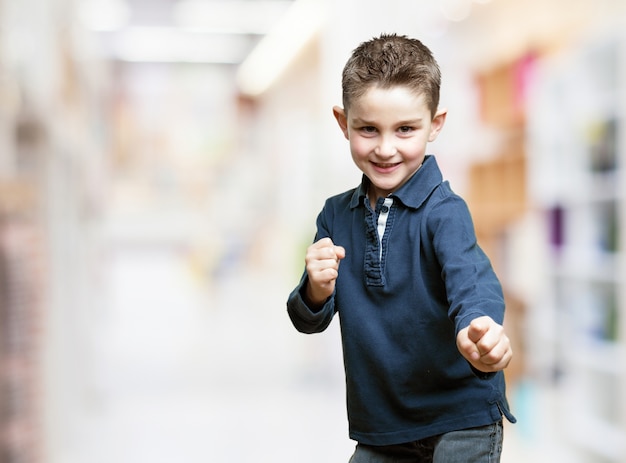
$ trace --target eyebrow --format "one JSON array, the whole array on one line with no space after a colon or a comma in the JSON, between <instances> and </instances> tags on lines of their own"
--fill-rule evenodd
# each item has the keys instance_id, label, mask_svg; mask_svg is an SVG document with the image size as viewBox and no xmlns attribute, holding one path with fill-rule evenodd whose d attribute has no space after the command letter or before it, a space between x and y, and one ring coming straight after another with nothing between
<instances>
[{"instance_id":1,"label":"eyebrow","mask_svg":"<svg viewBox=\"0 0 626 463\"><path fill-rule=\"evenodd\" d=\"M423 122L423 118L415 118L417 119L406 120L397 122L397 124L395 125L402 126L407 126L420 124ZM374 122L366 120L357 117L353 119L352 118L352 123L363 125L371 125L373 126L378 125Z\"/></svg>"}]
</instances>

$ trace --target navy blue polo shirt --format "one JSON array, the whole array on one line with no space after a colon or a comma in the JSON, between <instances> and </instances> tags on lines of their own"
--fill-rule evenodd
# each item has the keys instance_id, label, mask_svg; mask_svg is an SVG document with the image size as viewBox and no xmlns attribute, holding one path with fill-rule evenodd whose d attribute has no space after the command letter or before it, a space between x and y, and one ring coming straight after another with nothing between
<instances>
[{"instance_id":1,"label":"navy blue polo shirt","mask_svg":"<svg viewBox=\"0 0 626 463\"><path fill-rule=\"evenodd\" d=\"M503 372L485 374L474 370L458 351L455 335L475 318L486 315L501 324L504 316L504 301L501 286L487 257L478 245L471 217L466 204L444 181L434 156L427 156L421 168L396 192L386 198L379 198L374 211L367 197L368 180L365 176L359 187L328 199L318 217L316 240L326 237L346 249L346 257L341 261L334 294L319 311L311 311L302 298L307 278L306 273L287 301L288 313L295 327L301 332L312 333L324 331L337 313L340 320L346 378L347 409L351 438L364 444L385 445L408 442L451 431L490 424L502 419L502 413L511 421L515 421L508 408Z\"/></svg>"}]
</instances>

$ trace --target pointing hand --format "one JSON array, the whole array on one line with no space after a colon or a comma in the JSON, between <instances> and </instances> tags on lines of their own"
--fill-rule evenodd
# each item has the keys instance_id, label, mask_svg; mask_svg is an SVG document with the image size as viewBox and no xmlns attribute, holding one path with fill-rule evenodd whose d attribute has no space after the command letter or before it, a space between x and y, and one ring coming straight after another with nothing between
<instances>
[{"instance_id":1,"label":"pointing hand","mask_svg":"<svg viewBox=\"0 0 626 463\"><path fill-rule=\"evenodd\" d=\"M460 352L467 361L476 369L483 372L493 372L501 370L507 367L510 362L513 355L509 338L505 333L503 327L487 316L474 319L469 326L460 331L457 336L457 346Z\"/></svg>"}]
</instances>

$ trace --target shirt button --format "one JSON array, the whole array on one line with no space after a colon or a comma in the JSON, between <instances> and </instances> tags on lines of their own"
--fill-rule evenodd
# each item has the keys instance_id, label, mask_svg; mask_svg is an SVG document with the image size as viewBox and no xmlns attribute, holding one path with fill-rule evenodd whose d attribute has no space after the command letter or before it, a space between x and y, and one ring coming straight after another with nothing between
<instances>
[{"instance_id":1,"label":"shirt button","mask_svg":"<svg viewBox=\"0 0 626 463\"><path fill-rule=\"evenodd\" d=\"M381 210L384 214L385 213L389 212L389 210L388 206L383 206Z\"/></svg>"}]
</instances>

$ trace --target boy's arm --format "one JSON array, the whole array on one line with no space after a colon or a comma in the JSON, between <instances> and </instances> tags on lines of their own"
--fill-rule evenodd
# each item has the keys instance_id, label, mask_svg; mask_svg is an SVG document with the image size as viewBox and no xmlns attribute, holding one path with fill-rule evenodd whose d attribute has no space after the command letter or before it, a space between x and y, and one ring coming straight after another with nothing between
<instances>
[{"instance_id":1,"label":"boy's arm","mask_svg":"<svg viewBox=\"0 0 626 463\"><path fill-rule=\"evenodd\" d=\"M466 204L460 197L453 195L445 198L431 209L429 221L436 254L442 269L449 305L449 315L455 324L457 332L456 343L461 354L476 371L484 373L491 373L504 369L511 362L512 352L510 342L502 326L505 307L501 286L488 258L477 244L472 219Z\"/></svg>"},{"instance_id":2,"label":"boy's arm","mask_svg":"<svg viewBox=\"0 0 626 463\"><path fill-rule=\"evenodd\" d=\"M288 313L296 329L305 333L312 333L324 331L331 322L335 312L333 295L335 288L335 282L338 275L339 263L345 256L345 250L339 246L335 246L330 238L323 238L308 247L305 259L306 265L306 271L300 283L291 294L287 302Z\"/></svg>"},{"instance_id":3,"label":"boy's arm","mask_svg":"<svg viewBox=\"0 0 626 463\"><path fill-rule=\"evenodd\" d=\"M300 332L308 334L323 332L330 324L335 314L334 297L328 298L324 304L318 308L313 308L307 303L305 294L308 283L308 276L305 271L299 285L290 294L287 301L287 312L295 328Z\"/></svg>"}]
</instances>

